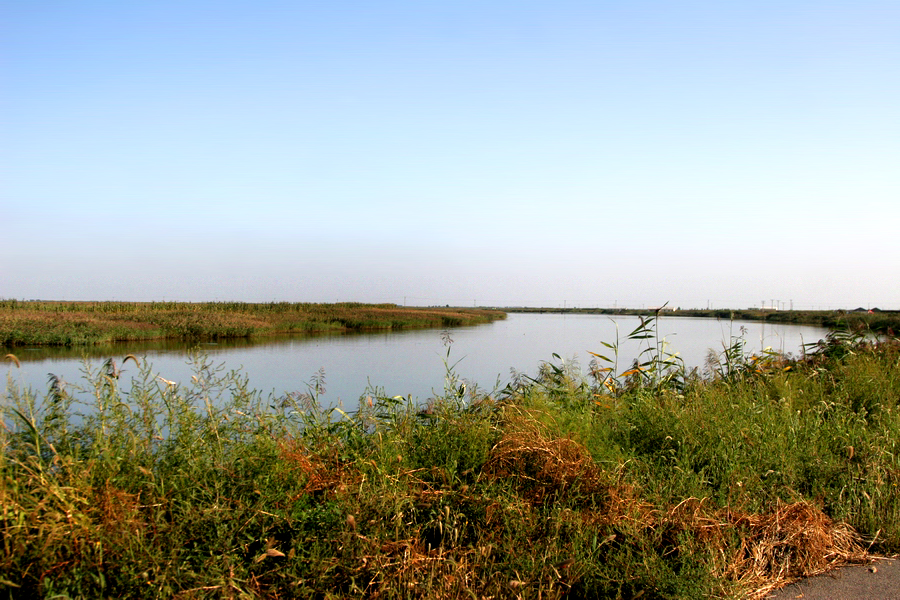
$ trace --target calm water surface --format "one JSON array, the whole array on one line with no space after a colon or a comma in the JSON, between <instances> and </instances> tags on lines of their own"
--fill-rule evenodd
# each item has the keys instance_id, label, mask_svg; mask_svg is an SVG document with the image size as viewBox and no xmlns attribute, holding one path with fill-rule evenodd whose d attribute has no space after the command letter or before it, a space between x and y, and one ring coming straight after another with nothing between
<instances>
[{"instance_id":1,"label":"calm water surface","mask_svg":"<svg viewBox=\"0 0 900 600\"><path fill-rule=\"evenodd\" d=\"M506 320L486 325L452 329L449 359L439 330L276 338L201 345L212 360L228 369L240 369L250 378L250 387L278 395L291 391L307 391L307 382L322 367L327 381L321 403L354 409L369 385L381 387L388 396L409 395L422 402L443 390L446 360L461 377L488 389L509 382L512 370L534 375L542 361L551 361L554 353L567 360L578 361L586 371L591 351L611 356L601 342L616 342L616 322L620 339L625 337L640 323L636 317L617 317L615 322L602 315L510 314ZM803 343L815 342L828 334L824 328L708 319L668 317L658 321L661 337L665 337L670 352L678 352L688 367L701 367L710 348L720 353L732 336L743 335L749 352L758 352L769 347L781 352L799 354ZM31 349L15 349L22 363L22 369L2 365L16 383L45 391L48 373L56 374L68 382L80 382L83 360L82 351L49 348ZM162 342L118 345L96 349L89 359L96 369L106 357L114 356L119 364L127 352L149 359L154 372L167 379L189 384L192 371L187 363L188 345ZM619 372L625 369L644 346L622 342L619 357ZM130 360L123 372L123 383L137 370Z\"/></svg>"}]
</instances>

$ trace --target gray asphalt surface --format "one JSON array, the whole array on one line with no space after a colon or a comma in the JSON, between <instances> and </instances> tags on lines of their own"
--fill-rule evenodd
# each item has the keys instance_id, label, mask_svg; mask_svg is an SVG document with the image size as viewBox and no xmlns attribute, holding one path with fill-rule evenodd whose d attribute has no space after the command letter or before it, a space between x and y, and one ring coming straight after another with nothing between
<instances>
[{"instance_id":1,"label":"gray asphalt surface","mask_svg":"<svg viewBox=\"0 0 900 600\"><path fill-rule=\"evenodd\" d=\"M900 600L900 561L893 559L875 559L872 563L865 565L854 565L840 568L826 574L803 580L780 589L766 598L774 600Z\"/></svg>"}]
</instances>

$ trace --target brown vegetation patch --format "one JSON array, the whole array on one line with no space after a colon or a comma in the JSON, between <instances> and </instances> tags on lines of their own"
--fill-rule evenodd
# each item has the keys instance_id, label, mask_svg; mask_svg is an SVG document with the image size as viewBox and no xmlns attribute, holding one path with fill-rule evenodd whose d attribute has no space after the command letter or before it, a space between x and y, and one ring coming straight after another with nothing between
<instances>
[{"instance_id":1,"label":"brown vegetation patch","mask_svg":"<svg viewBox=\"0 0 900 600\"><path fill-rule=\"evenodd\" d=\"M582 492L590 493L601 487L602 473L584 446L573 439L547 436L536 422L524 420L513 424L492 449L483 470L484 474L490 478L514 480L532 503L541 504L547 497L559 497L577 485Z\"/></svg>"},{"instance_id":2,"label":"brown vegetation patch","mask_svg":"<svg viewBox=\"0 0 900 600\"><path fill-rule=\"evenodd\" d=\"M137 496L117 488L107 481L102 487L95 489L91 506L92 520L96 520L105 532L114 537L142 536L145 524L140 511L140 504Z\"/></svg>"},{"instance_id":3,"label":"brown vegetation patch","mask_svg":"<svg viewBox=\"0 0 900 600\"><path fill-rule=\"evenodd\" d=\"M669 542L676 546L677 533L688 534L689 539L721 557L718 563L719 576L750 590L749 598L762 598L772 591L800 578L817 575L847 564L865 562L868 556L859 535L848 525L834 522L818 508L804 501L778 505L772 512L761 514L734 512L727 508L715 510L707 508L705 500L688 498L664 513L651 509L649 504L632 501L625 504L629 511L592 516L591 521L612 524L626 520L649 530L664 531ZM736 538L741 542L737 550L727 542ZM696 547L684 551L696 551Z\"/></svg>"},{"instance_id":4,"label":"brown vegetation patch","mask_svg":"<svg viewBox=\"0 0 900 600\"><path fill-rule=\"evenodd\" d=\"M623 481L624 472L610 473L598 467L587 449L579 442L569 437L555 437L547 434L541 425L527 416L517 417L506 426L507 432L492 449L482 472L490 478L512 480L532 504L542 504L548 499L558 499L574 491L590 498L590 507L581 512L583 520L595 526L611 525L627 519L643 525L657 521L653 506L641 499L635 487Z\"/></svg>"},{"instance_id":5,"label":"brown vegetation patch","mask_svg":"<svg viewBox=\"0 0 900 600\"><path fill-rule=\"evenodd\" d=\"M418 539L408 539L384 542L354 534L352 543L362 544L364 548L357 567L349 574L358 584L357 593L371 598L396 597L398 589L407 597L424 598L487 598L518 597L527 587L539 597L550 599L564 597L568 587L559 570L550 564L545 565L535 577L535 573L526 581L502 575L494 567L495 561L505 559L496 556L493 546L489 544L472 547L459 547L448 550L441 548L429 548Z\"/></svg>"},{"instance_id":6,"label":"brown vegetation patch","mask_svg":"<svg viewBox=\"0 0 900 600\"><path fill-rule=\"evenodd\" d=\"M466 550L445 551L441 549L428 549L419 539L412 539L383 542L356 536L368 546L368 551L361 557L356 576L365 581L364 592L374 598L381 597L385 592L389 595L399 589L408 591L411 596L440 598L457 595L465 590L481 587L478 583L472 551Z\"/></svg>"},{"instance_id":7,"label":"brown vegetation patch","mask_svg":"<svg viewBox=\"0 0 900 600\"><path fill-rule=\"evenodd\" d=\"M302 490L302 494L312 494L337 489L348 484L351 477L349 473L340 462L318 453L312 451L300 440L292 438L285 438L278 442L279 452L282 460L298 470L305 476L306 480Z\"/></svg>"},{"instance_id":8,"label":"brown vegetation patch","mask_svg":"<svg viewBox=\"0 0 900 600\"><path fill-rule=\"evenodd\" d=\"M596 466L586 448L573 439L548 436L540 425L533 420L517 418L492 450L484 470L485 476L513 480L525 498L535 504L559 498L577 488L580 493L591 497L590 504L575 517L591 527L613 526L640 536L640 530L664 532L668 543L677 544L678 534L688 534L687 538L721 557L718 566L721 577L753 590L752 597L758 598L798 578L819 574L845 564L865 561L867 554L859 535L848 525L832 521L822 510L807 502L780 504L771 513L755 514L710 508L705 500L690 497L668 510L660 510L641 499L639 490L623 482L621 475L606 473ZM734 549L734 539L739 540L739 549Z\"/></svg>"},{"instance_id":9,"label":"brown vegetation patch","mask_svg":"<svg viewBox=\"0 0 900 600\"><path fill-rule=\"evenodd\" d=\"M726 576L756 589L752 597L760 597L798 578L816 575L846 564L864 562L868 556L859 536L849 525L834 522L818 508L806 502L779 505L773 512L761 515L745 514L728 514L728 523L736 529L741 537L741 548L731 560L725 571Z\"/></svg>"}]
</instances>

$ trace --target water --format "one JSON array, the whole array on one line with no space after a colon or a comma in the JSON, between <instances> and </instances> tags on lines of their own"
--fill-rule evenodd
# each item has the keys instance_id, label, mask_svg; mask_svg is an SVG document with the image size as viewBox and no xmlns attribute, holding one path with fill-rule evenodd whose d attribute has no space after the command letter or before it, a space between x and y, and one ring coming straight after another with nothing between
<instances>
[{"instance_id":1,"label":"water","mask_svg":"<svg viewBox=\"0 0 900 600\"><path fill-rule=\"evenodd\" d=\"M325 405L340 405L352 410L370 385L380 387L389 396L409 396L422 402L442 392L447 366L452 366L458 375L488 390L508 383L512 370L534 375L542 362L553 360L554 353L567 360L579 362L585 371L593 351L614 358L602 342L615 343L617 322L620 340L640 324L637 317L617 317L615 322L603 315L520 314L510 313L506 321L449 330L452 344L446 346L439 330L428 330L300 337L266 338L200 345L216 364L224 364L226 369L241 369L250 379L250 387L277 395L295 391L305 392L311 377L323 368L326 376L325 394L319 400ZM827 329L810 326L783 325L666 316L658 321L660 336L665 338L668 352L678 352L688 367L701 367L710 348L720 353L734 336L743 335L748 353L770 348L780 352L799 354L803 343L815 342L827 335ZM22 369L4 365L15 383L46 391L48 373L53 373L71 383L79 383L85 350L18 348L15 352L22 362ZM178 342L124 344L91 349L88 358L96 370L105 358L114 357L120 366L125 353L133 353L150 361L156 374L179 383L190 383L192 372L187 362L189 346ZM625 370L645 345L634 342L620 345L619 371ZM123 366L123 388L137 370L131 360Z\"/></svg>"}]
</instances>

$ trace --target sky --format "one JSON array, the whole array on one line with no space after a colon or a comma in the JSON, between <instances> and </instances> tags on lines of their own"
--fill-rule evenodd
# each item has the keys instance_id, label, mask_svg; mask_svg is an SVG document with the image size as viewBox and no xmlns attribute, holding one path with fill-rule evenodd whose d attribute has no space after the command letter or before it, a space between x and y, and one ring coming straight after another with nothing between
<instances>
[{"instance_id":1,"label":"sky","mask_svg":"<svg viewBox=\"0 0 900 600\"><path fill-rule=\"evenodd\" d=\"M0 299L379 302L418 305L589 307L630 306L829 308L900 307L900 37L900 2L886 1L493 1L179 1L0 0Z\"/></svg>"}]
</instances>

